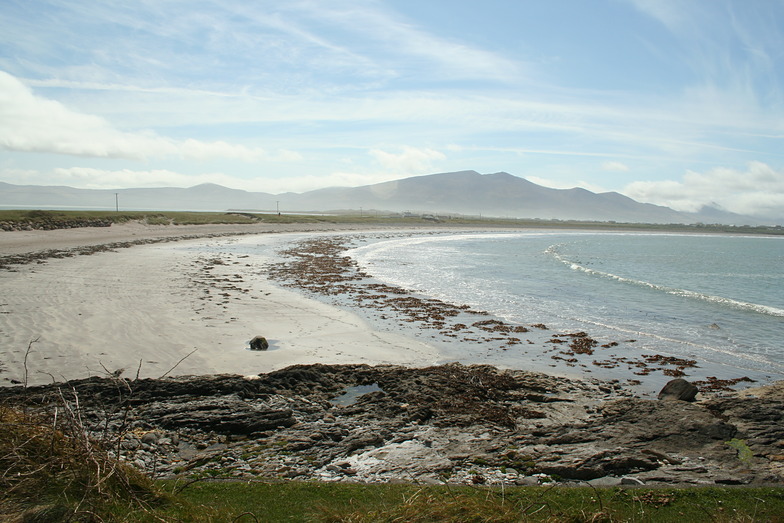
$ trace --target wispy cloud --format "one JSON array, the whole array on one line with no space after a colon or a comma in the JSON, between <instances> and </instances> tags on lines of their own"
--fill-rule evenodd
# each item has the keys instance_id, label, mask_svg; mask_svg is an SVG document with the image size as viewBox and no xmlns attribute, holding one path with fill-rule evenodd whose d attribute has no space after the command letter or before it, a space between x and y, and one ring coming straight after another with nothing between
<instances>
[{"instance_id":1,"label":"wispy cloud","mask_svg":"<svg viewBox=\"0 0 784 523\"><path fill-rule=\"evenodd\" d=\"M636 8L660 22L682 43L680 55L672 58L683 60L695 75L687 87L693 101L707 97L723 97L725 101L732 100L731 109L740 102L747 107L763 108L772 103L779 104L784 100L781 90L781 71L777 64L781 59L780 49L784 40L784 30L778 22L784 14L784 4L772 2L748 2L741 0L724 0L713 2L682 2L675 0L627 0Z\"/></svg>"},{"instance_id":2,"label":"wispy cloud","mask_svg":"<svg viewBox=\"0 0 784 523\"><path fill-rule=\"evenodd\" d=\"M627 172L630 170L628 165L621 162L615 161L607 161L603 162L601 166L603 170L611 172Z\"/></svg>"}]
</instances>

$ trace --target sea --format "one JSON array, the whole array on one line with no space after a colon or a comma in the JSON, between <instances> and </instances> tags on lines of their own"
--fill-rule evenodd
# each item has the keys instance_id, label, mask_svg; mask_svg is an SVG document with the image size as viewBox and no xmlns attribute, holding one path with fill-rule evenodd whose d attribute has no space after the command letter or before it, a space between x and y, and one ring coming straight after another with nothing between
<instances>
[{"instance_id":1,"label":"sea","mask_svg":"<svg viewBox=\"0 0 784 523\"><path fill-rule=\"evenodd\" d=\"M743 235L554 231L412 235L376 240L347 251L365 271L380 281L451 303L466 304L512 324L546 324L551 330L568 332L585 331L593 337L607 339L633 339L637 351L697 360L701 366L730 369L760 378L784 379L784 237ZM524 361L495 361L508 366L523 367Z\"/></svg>"}]
</instances>

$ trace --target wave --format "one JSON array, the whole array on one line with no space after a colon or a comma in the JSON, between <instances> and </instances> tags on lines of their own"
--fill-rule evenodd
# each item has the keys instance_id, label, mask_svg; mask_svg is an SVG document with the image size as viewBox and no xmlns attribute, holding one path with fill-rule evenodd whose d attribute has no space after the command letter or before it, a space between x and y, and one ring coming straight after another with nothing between
<instances>
[{"instance_id":1,"label":"wave","mask_svg":"<svg viewBox=\"0 0 784 523\"><path fill-rule=\"evenodd\" d=\"M563 244L556 244L548 247L544 252L573 270L627 284L643 287L673 295L702 301L775 317L784 317L784 310L775 307L747 302L685 289L674 288L645 281L626 277L586 267L568 259L557 250Z\"/></svg>"}]
</instances>

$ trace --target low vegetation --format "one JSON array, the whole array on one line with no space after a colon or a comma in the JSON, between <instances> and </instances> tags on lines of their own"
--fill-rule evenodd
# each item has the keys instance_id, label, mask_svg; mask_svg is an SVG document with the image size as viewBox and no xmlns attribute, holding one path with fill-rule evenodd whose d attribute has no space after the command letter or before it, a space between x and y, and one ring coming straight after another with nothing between
<instances>
[{"instance_id":1,"label":"low vegetation","mask_svg":"<svg viewBox=\"0 0 784 523\"><path fill-rule=\"evenodd\" d=\"M617 230L742 233L747 234L784 234L784 228L777 226L738 226L715 224L651 224L558 220L475 217L458 215L448 216L416 215L378 212L374 211L359 213L352 211L338 212L331 214L286 214L239 212L132 211L68 211L46 210L0 210L0 230L11 225L34 228L54 228L78 226L78 223L108 225L133 221L138 221L152 225L246 224L259 223L333 223L403 225L428 225L443 224L490 227L515 227Z\"/></svg>"},{"instance_id":2,"label":"low vegetation","mask_svg":"<svg viewBox=\"0 0 784 523\"><path fill-rule=\"evenodd\" d=\"M136 470L111 458L105 447L87 437L80 426L78 410L69 402L63 402L62 406L49 418L32 415L22 410L0 406L0 518L4 521L44 522L69 521L102 521L114 514L139 513L153 513L155 507L165 500L165 496L152 480Z\"/></svg>"}]
</instances>

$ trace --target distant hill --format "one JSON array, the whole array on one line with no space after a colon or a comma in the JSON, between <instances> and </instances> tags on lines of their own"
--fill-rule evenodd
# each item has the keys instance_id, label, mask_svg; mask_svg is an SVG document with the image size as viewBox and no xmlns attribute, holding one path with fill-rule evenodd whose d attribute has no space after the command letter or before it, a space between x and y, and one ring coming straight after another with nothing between
<instances>
[{"instance_id":1,"label":"distant hill","mask_svg":"<svg viewBox=\"0 0 784 523\"><path fill-rule=\"evenodd\" d=\"M217 211L236 210L298 212L327 212L357 210L443 215L458 214L477 216L655 223L721 223L739 225L760 223L755 219L708 208L698 213L683 213L663 206L641 203L615 192L595 193L581 188L555 189L544 187L505 172L483 175L474 170L426 175L359 187L335 187L300 193L275 194L237 190L213 184L203 184L188 188L145 188L106 190L92 190L58 186L14 185L0 182L0 207L47 208L114 209L117 201L124 210L172 210Z\"/></svg>"}]
</instances>

